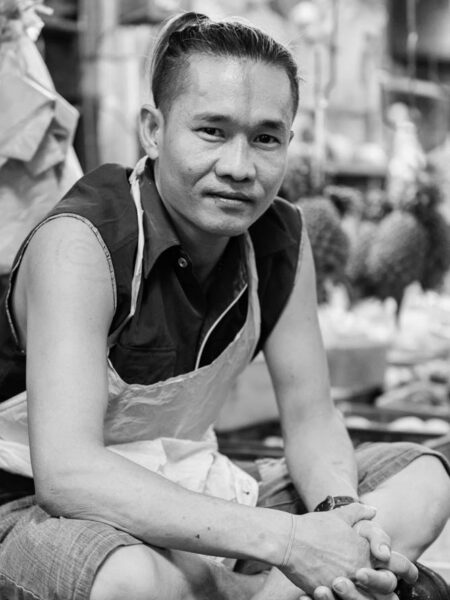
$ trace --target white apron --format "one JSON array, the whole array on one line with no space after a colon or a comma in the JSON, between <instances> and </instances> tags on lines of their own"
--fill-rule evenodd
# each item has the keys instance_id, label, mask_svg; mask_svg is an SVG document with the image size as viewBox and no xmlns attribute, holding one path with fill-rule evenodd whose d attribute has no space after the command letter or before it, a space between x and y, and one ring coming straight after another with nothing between
<instances>
[{"instance_id":1,"label":"white apron","mask_svg":"<svg viewBox=\"0 0 450 600\"><path fill-rule=\"evenodd\" d=\"M109 397L104 426L105 442L108 448L190 490L249 505L257 503L258 483L219 452L213 426L236 377L250 362L258 340L260 325L259 301L257 294L257 274L252 244L248 233L246 239L246 253L249 293L248 311L245 324L227 348L210 364L181 375L150 385L130 384L123 381L108 360L108 379ZM0 468L25 475L32 476L27 429L26 393L24 392L0 404ZM141 279L144 242L142 205L140 199L139 177L144 164L140 161L130 177L131 186L138 217L138 248L132 287L132 297L129 318L134 314ZM111 335L110 343L114 342L120 332Z\"/></svg>"}]
</instances>

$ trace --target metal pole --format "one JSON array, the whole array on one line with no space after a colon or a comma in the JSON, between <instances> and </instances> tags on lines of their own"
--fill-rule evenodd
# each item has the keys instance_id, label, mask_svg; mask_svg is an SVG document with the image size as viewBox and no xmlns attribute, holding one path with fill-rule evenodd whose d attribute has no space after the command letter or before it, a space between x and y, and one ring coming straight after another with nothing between
<instances>
[{"instance_id":1,"label":"metal pole","mask_svg":"<svg viewBox=\"0 0 450 600\"><path fill-rule=\"evenodd\" d=\"M98 41L102 28L102 0L80 0L81 27L80 42L81 71L82 111L82 130L84 145L84 166L87 171L99 166L99 152L97 134L97 110L99 94L98 73L98 57L97 53Z\"/></svg>"},{"instance_id":2,"label":"metal pole","mask_svg":"<svg viewBox=\"0 0 450 600\"><path fill-rule=\"evenodd\" d=\"M411 109L415 108L416 100L415 96L416 84L417 58L418 33L417 28L417 0L407 0L407 38L406 42L407 58L408 85L409 89L409 100Z\"/></svg>"}]
</instances>

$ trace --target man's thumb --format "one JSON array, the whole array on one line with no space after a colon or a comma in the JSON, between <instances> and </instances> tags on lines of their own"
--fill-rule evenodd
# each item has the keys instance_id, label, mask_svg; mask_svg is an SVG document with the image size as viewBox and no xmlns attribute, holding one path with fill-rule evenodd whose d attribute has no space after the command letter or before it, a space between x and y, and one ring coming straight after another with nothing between
<instances>
[{"instance_id":1,"label":"man's thumb","mask_svg":"<svg viewBox=\"0 0 450 600\"><path fill-rule=\"evenodd\" d=\"M344 520L351 526L362 520L369 520L374 518L377 511L375 507L356 502L354 502L339 509L339 516Z\"/></svg>"}]
</instances>

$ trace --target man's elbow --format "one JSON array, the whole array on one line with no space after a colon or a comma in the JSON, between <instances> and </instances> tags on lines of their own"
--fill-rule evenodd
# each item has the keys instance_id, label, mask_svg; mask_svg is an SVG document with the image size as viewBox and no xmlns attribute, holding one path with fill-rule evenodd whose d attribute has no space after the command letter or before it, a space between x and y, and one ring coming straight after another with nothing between
<instances>
[{"instance_id":1,"label":"man's elbow","mask_svg":"<svg viewBox=\"0 0 450 600\"><path fill-rule=\"evenodd\" d=\"M41 507L45 512L52 516L63 516L65 503L64 500L64 495L60 493L60 490L52 488L53 487L43 484L35 485L35 496L37 505Z\"/></svg>"},{"instance_id":2,"label":"man's elbow","mask_svg":"<svg viewBox=\"0 0 450 600\"><path fill-rule=\"evenodd\" d=\"M97 447L79 444L71 444L71 448L59 443L57 452L54 445L46 446L44 442L37 450L32 447L32 461L36 503L48 513L53 516L75 517L80 514L80 506L92 500L98 487L99 473L98 465L102 460ZM102 446L99 451L103 452Z\"/></svg>"},{"instance_id":3,"label":"man's elbow","mask_svg":"<svg viewBox=\"0 0 450 600\"><path fill-rule=\"evenodd\" d=\"M82 492L83 484L81 475L73 470L66 467L65 469L52 468L48 470L44 473L39 471L34 474L36 503L46 512L52 516L59 517L59 516L74 517L78 511L77 506L82 496Z\"/></svg>"}]
</instances>

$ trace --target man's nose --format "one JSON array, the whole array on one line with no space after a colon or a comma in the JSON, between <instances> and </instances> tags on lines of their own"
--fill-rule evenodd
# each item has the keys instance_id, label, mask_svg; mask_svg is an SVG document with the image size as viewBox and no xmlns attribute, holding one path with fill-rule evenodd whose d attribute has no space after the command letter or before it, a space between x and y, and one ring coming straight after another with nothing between
<instances>
[{"instance_id":1,"label":"man's nose","mask_svg":"<svg viewBox=\"0 0 450 600\"><path fill-rule=\"evenodd\" d=\"M242 137L237 137L227 141L221 146L219 156L216 165L216 174L220 177L228 177L238 181L250 180L254 178L256 173L252 150L246 138Z\"/></svg>"}]
</instances>

